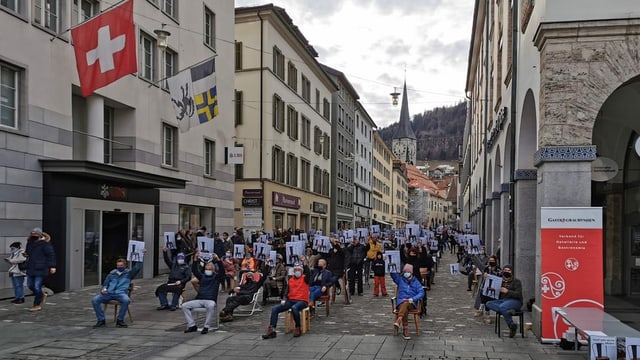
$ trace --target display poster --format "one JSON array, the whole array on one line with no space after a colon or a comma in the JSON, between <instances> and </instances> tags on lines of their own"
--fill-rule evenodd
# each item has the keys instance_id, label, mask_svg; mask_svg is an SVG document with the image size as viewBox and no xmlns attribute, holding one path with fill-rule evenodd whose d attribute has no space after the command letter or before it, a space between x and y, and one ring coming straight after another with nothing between
<instances>
[{"instance_id":1,"label":"display poster","mask_svg":"<svg viewBox=\"0 0 640 360\"><path fill-rule=\"evenodd\" d=\"M540 231L541 245L541 273L539 283L541 295L541 340L554 342L567 337L569 325L555 313L554 308L571 307L586 307L604 309L603 270L603 234L602 207L548 207L541 209L541 227ZM585 279L588 279L589 286L585 286Z\"/></svg>"}]
</instances>

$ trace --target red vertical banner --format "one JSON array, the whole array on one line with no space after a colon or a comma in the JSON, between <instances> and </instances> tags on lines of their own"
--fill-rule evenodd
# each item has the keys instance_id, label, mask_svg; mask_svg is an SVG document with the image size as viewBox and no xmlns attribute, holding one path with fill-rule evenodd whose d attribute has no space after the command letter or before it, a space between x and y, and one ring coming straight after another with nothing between
<instances>
[{"instance_id":1,"label":"red vertical banner","mask_svg":"<svg viewBox=\"0 0 640 360\"><path fill-rule=\"evenodd\" d=\"M559 208L541 208L541 276L539 284L541 293L541 306L542 310L541 319L541 340L546 341L559 340L566 335L568 325L559 317L555 313L554 308L565 307L588 307L604 309L603 272L603 233L602 208L597 207Z\"/></svg>"}]
</instances>

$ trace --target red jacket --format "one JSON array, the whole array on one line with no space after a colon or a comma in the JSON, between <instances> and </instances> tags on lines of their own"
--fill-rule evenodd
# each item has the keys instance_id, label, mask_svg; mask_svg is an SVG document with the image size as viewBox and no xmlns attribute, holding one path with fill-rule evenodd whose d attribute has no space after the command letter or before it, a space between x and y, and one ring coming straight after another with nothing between
<instances>
[{"instance_id":1,"label":"red jacket","mask_svg":"<svg viewBox=\"0 0 640 360\"><path fill-rule=\"evenodd\" d=\"M287 299L294 301L302 301L309 302L309 285L306 279L309 274L304 274L299 278L294 277L296 276L291 276L288 281L288 290Z\"/></svg>"}]
</instances>

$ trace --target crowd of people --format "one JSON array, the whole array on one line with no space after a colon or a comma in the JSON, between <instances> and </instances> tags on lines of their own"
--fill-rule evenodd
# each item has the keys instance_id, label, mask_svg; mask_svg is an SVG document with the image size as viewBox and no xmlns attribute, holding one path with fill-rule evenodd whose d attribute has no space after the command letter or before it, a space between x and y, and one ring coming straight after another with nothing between
<instances>
[{"instance_id":1,"label":"crowd of people","mask_svg":"<svg viewBox=\"0 0 640 360\"><path fill-rule=\"evenodd\" d=\"M278 249L275 259L254 257L252 243L243 237L242 229L235 228L231 236L227 232L210 234L203 226L195 232L179 231L175 236L175 247L162 249L163 259L169 270L167 280L157 287L155 293L159 302L158 310L176 311L180 306L186 319L185 333L195 332L198 328L192 314L193 309L205 308L206 314L201 334L208 333L217 308L221 307L218 318L223 322L234 321L233 311L240 306L250 304L258 290L263 289L262 305L272 298L280 300L271 310L271 316L264 339L275 338L278 314L290 310L294 321L294 337L301 336L301 310L308 308L313 317L315 310L315 303L334 286L338 295L342 291L348 292L348 302L354 296L362 296L364 291L363 281L373 278L372 296L389 296L385 279L388 272L396 286L395 295L396 318L393 324L405 339L410 339L407 322L408 311L416 309L434 284L435 262L444 251L456 252L463 274L468 274L468 291L477 285L480 290L475 298L476 316L485 316L485 321L490 322L489 310L500 313L509 327L511 337L515 336L516 326L511 316L522 307L522 283L513 275L513 265L499 266L499 257L476 252L470 253L469 248L456 240L455 233L445 230L437 234L438 246L427 248L423 242L405 238L397 245L402 270L392 270L384 255L385 243L395 244L394 234L383 236L354 237L351 242L344 243L335 237L330 237L330 249L321 253L308 246L305 255L299 256L294 263L286 264L283 248ZM9 275L13 283L16 304L24 303L24 280L35 296L31 311L40 311L47 295L41 290L45 276L56 273L56 260L50 236L37 227L30 233L25 250L20 242L10 244L11 254L6 260L10 264ZM107 274L97 295L91 300L97 320L95 328L106 326L102 304L116 300L121 305L116 320L116 327L128 327L124 320L128 309L131 282L142 268L142 262L133 261L130 267L124 258L116 260L115 268ZM197 236L212 236L214 240L213 253L204 255L194 241ZM499 288L492 289L492 295L485 292L486 281L497 277L501 279ZM235 244L247 247L242 260L233 255ZM197 293L192 299L185 299L185 288L190 282ZM218 305L219 292L229 292L224 305Z\"/></svg>"}]
</instances>

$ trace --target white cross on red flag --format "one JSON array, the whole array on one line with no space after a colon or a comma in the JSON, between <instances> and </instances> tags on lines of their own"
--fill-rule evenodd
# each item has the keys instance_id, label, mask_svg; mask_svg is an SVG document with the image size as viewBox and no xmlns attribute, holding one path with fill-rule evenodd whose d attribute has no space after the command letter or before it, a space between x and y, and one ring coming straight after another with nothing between
<instances>
[{"instance_id":1,"label":"white cross on red flag","mask_svg":"<svg viewBox=\"0 0 640 360\"><path fill-rule=\"evenodd\" d=\"M126 75L137 72L135 32L133 20L133 0L128 0L123 4L109 10L71 30L79 78L83 96L88 96L96 90L105 86Z\"/></svg>"}]
</instances>

